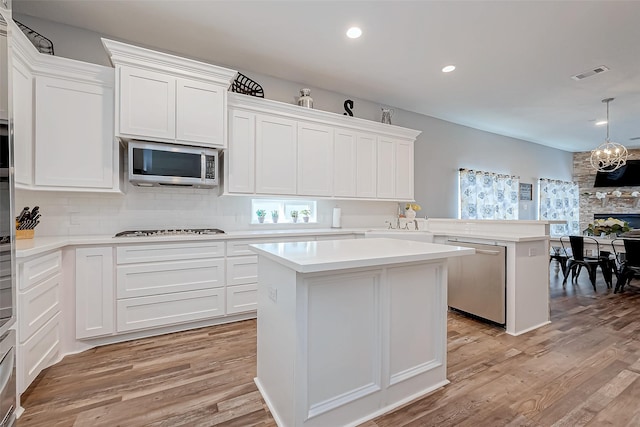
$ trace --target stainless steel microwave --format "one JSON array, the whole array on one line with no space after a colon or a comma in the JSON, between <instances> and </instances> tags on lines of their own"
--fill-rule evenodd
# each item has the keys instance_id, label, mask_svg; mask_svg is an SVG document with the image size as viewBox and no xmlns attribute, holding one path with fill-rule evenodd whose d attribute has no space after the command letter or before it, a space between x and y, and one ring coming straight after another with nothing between
<instances>
[{"instance_id":1,"label":"stainless steel microwave","mask_svg":"<svg viewBox=\"0 0 640 427\"><path fill-rule=\"evenodd\" d=\"M218 185L218 153L216 149L138 141L130 141L128 145L128 169L129 181L133 184L139 186L179 186L201 188L211 188Z\"/></svg>"}]
</instances>

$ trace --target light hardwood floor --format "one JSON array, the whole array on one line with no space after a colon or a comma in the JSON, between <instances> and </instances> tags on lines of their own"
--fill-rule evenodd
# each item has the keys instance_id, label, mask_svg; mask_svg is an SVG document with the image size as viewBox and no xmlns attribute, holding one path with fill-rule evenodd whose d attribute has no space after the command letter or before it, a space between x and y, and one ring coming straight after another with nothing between
<instances>
[{"instance_id":1,"label":"light hardwood floor","mask_svg":"<svg viewBox=\"0 0 640 427\"><path fill-rule=\"evenodd\" d=\"M551 273L551 306L552 324L519 337L512 337L495 328L450 312L448 322L448 376L451 384L425 397L362 425L368 427L431 426L640 426L640 287L627 287L625 294L614 294L606 288L599 274L598 291L594 293L585 272L577 285L569 283L563 290L560 279ZM256 321L240 322L107 346L64 358L62 362L44 371L21 398L25 411L17 427L46 426L127 426L276 426L253 382L256 363Z\"/></svg>"}]
</instances>

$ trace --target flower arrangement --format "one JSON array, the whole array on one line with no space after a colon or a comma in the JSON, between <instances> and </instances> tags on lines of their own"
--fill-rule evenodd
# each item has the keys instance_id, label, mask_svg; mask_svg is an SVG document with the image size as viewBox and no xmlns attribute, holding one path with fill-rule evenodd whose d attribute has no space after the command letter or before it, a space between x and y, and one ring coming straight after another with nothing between
<instances>
[{"instance_id":1,"label":"flower arrangement","mask_svg":"<svg viewBox=\"0 0 640 427\"><path fill-rule=\"evenodd\" d=\"M415 211L417 211L421 210L421 206L419 204L415 204L407 203L405 207L405 210L407 210L411 209Z\"/></svg>"},{"instance_id":2,"label":"flower arrangement","mask_svg":"<svg viewBox=\"0 0 640 427\"><path fill-rule=\"evenodd\" d=\"M622 193L620 191L616 190L617 191L613 191L612 194L615 197L621 197L622 195Z\"/></svg>"},{"instance_id":3,"label":"flower arrangement","mask_svg":"<svg viewBox=\"0 0 640 427\"><path fill-rule=\"evenodd\" d=\"M593 223L588 225L588 227L585 231L589 234L595 236L599 236L603 233L607 235L614 234L618 234L626 232L630 230L629 224L625 221L624 221L610 217L606 219L596 219Z\"/></svg>"},{"instance_id":4,"label":"flower arrangement","mask_svg":"<svg viewBox=\"0 0 640 427\"><path fill-rule=\"evenodd\" d=\"M596 192L595 194L597 199L604 199L606 197L607 193L605 192Z\"/></svg>"}]
</instances>

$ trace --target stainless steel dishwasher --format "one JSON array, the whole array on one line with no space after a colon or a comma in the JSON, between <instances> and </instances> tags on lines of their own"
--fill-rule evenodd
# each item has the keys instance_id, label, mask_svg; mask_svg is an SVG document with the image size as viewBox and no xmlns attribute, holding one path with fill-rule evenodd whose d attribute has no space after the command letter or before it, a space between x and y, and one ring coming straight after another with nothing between
<instances>
[{"instance_id":1,"label":"stainless steel dishwasher","mask_svg":"<svg viewBox=\"0 0 640 427\"><path fill-rule=\"evenodd\" d=\"M502 325L506 324L506 247L502 246L448 240L446 244L472 248L476 250L476 254L468 256L449 258L448 263L448 303L449 307L477 316Z\"/></svg>"}]
</instances>

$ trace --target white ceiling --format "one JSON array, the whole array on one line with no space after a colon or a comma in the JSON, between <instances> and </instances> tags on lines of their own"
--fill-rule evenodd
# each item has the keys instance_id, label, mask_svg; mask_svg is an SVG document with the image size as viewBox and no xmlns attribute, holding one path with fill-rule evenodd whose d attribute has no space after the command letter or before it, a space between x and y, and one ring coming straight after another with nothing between
<instances>
[{"instance_id":1,"label":"white ceiling","mask_svg":"<svg viewBox=\"0 0 640 427\"><path fill-rule=\"evenodd\" d=\"M440 118L445 120L570 151L589 151L605 139L606 128L594 126L594 119L605 119L607 106L600 101L608 97L617 98L610 104L610 138L629 147L640 147L640 141L629 140L640 135L640 5L638 1L316 1L300 0L296 1L82 0L13 0L13 11L91 30L139 44L302 83ZM612 70L581 81L572 81L571 76L604 64ZM345 30L354 23L363 28L363 36L356 40L346 39ZM440 69L450 63L458 68L453 73L443 74Z\"/></svg>"}]
</instances>

